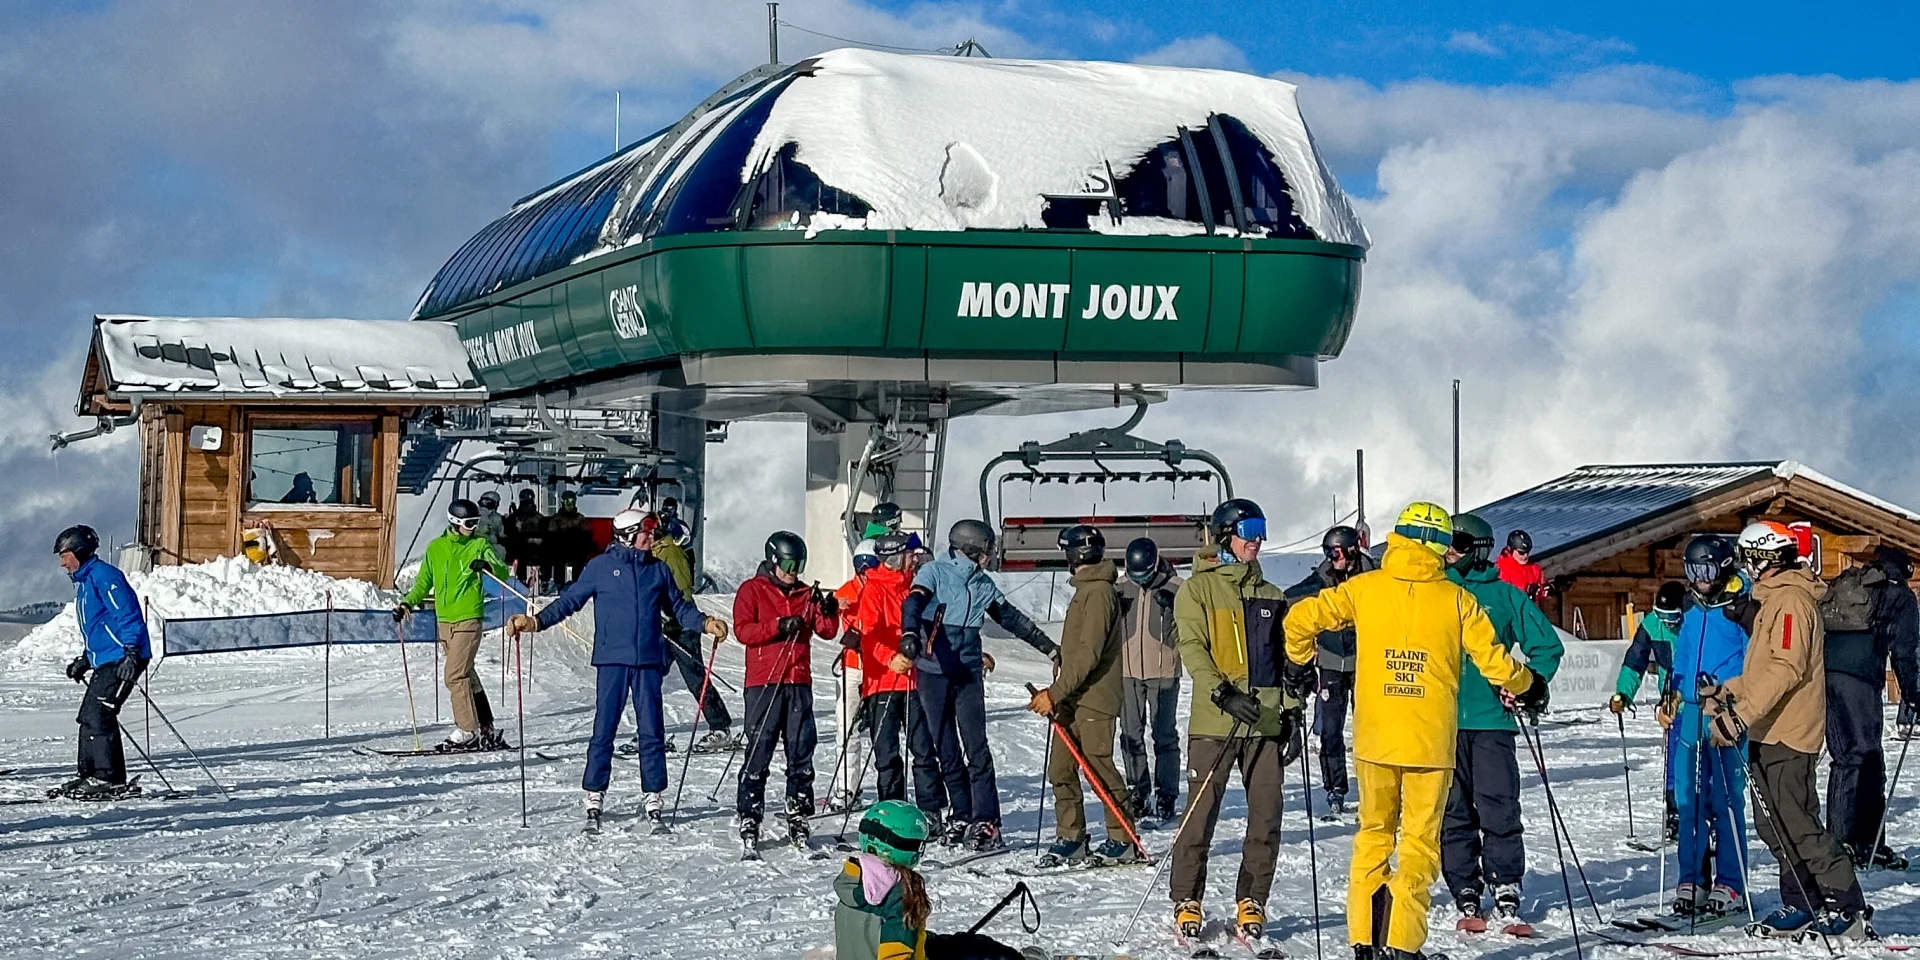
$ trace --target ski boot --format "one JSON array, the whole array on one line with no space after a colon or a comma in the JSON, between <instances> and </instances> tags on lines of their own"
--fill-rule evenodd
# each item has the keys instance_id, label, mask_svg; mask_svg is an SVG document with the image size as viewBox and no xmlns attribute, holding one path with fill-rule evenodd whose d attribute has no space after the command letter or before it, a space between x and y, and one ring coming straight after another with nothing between
<instances>
[{"instance_id":1,"label":"ski boot","mask_svg":"<svg viewBox=\"0 0 1920 960\"><path fill-rule=\"evenodd\" d=\"M1777 939L1797 940L1813 926L1816 918L1808 912L1796 906L1782 905L1772 913L1747 927L1747 932L1752 936Z\"/></svg>"},{"instance_id":2,"label":"ski boot","mask_svg":"<svg viewBox=\"0 0 1920 960\"><path fill-rule=\"evenodd\" d=\"M843 792L828 801L823 812L832 815L844 815L849 814L860 809L862 805L860 796Z\"/></svg>"},{"instance_id":3,"label":"ski boot","mask_svg":"<svg viewBox=\"0 0 1920 960\"><path fill-rule=\"evenodd\" d=\"M1533 928L1522 919L1520 914L1521 900L1520 890L1518 884L1497 884L1494 889L1494 922L1504 935L1524 938L1533 936Z\"/></svg>"},{"instance_id":4,"label":"ski boot","mask_svg":"<svg viewBox=\"0 0 1920 960\"><path fill-rule=\"evenodd\" d=\"M479 749L483 751L495 751L508 749L509 745L504 735L492 727L482 727L478 734Z\"/></svg>"},{"instance_id":5,"label":"ski boot","mask_svg":"<svg viewBox=\"0 0 1920 960\"><path fill-rule=\"evenodd\" d=\"M759 851L760 831L760 824L758 820L744 815L739 818L737 825L738 834L741 847L741 856L743 860L760 860L761 856Z\"/></svg>"},{"instance_id":6,"label":"ski boot","mask_svg":"<svg viewBox=\"0 0 1920 960\"><path fill-rule=\"evenodd\" d=\"M434 752L442 754L472 752L483 749L481 738L478 734L456 728L447 738L433 748Z\"/></svg>"},{"instance_id":7,"label":"ski boot","mask_svg":"<svg viewBox=\"0 0 1920 960\"><path fill-rule=\"evenodd\" d=\"M602 825L604 796L604 791L587 791L585 795L585 833L598 833Z\"/></svg>"},{"instance_id":8,"label":"ski boot","mask_svg":"<svg viewBox=\"0 0 1920 960\"><path fill-rule=\"evenodd\" d=\"M1909 869L1909 862L1908 858L1881 844L1870 857L1869 864L1872 868L1894 871L1905 871Z\"/></svg>"},{"instance_id":9,"label":"ski boot","mask_svg":"<svg viewBox=\"0 0 1920 960\"><path fill-rule=\"evenodd\" d=\"M1488 924L1483 912L1480 890L1462 890L1454 894L1457 907L1461 913L1461 918L1456 924L1456 929L1461 932L1474 934L1483 933L1487 930Z\"/></svg>"},{"instance_id":10,"label":"ski boot","mask_svg":"<svg viewBox=\"0 0 1920 960\"><path fill-rule=\"evenodd\" d=\"M1868 941L1880 939L1867 918L1870 911L1838 910L1830 907L1821 912L1820 916L1809 927L1805 937L1837 938L1854 941Z\"/></svg>"},{"instance_id":11,"label":"ski boot","mask_svg":"<svg viewBox=\"0 0 1920 960\"><path fill-rule=\"evenodd\" d=\"M1156 799L1155 814L1156 818L1164 824L1175 823L1177 814L1177 798L1172 796L1163 796Z\"/></svg>"},{"instance_id":12,"label":"ski boot","mask_svg":"<svg viewBox=\"0 0 1920 960\"><path fill-rule=\"evenodd\" d=\"M958 848L964 845L970 830L970 824L963 820L955 818L948 820L939 838L939 842L949 847Z\"/></svg>"},{"instance_id":13,"label":"ski boot","mask_svg":"<svg viewBox=\"0 0 1920 960\"><path fill-rule=\"evenodd\" d=\"M1679 813L1672 794L1668 792L1666 796L1663 832L1664 844L1671 845L1677 844L1679 825Z\"/></svg>"},{"instance_id":14,"label":"ski boot","mask_svg":"<svg viewBox=\"0 0 1920 960\"><path fill-rule=\"evenodd\" d=\"M1371 944L1361 943L1351 944L1354 960L1377 960L1376 952Z\"/></svg>"},{"instance_id":15,"label":"ski boot","mask_svg":"<svg viewBox=\"0 0 1920 960\"><path fill-rule=\"evenodd\" d=\"M651 830L659 830L664 828L665 803L663 793L659 792L648 792L643 794L642 803L642 812Z\"/></svg>"},{"instance_id":16,"label":"ski boot","mask_svg":"<svg viewBox=\"0 0 1920 960\"><path fill-rule=\"evenodd\" d=\"M791 798L787 801L786 812L787 841L791 846L804 851L810 836L810 825L809 814L813 806L811 798Z\"/></svg>"},{"instance_id":17,"label":"ski boot","mask_svg":"<svg viewBox=\"0 0 1920 960\"><path fill-rule=\"evenodd\" d=\"M1676 888L1675 895L1670 904L1670 913L1677 917L1688 917L1700 912L1702 907L1708 901L1696 883L1682 882Z\"/></svg>"},{"instance_id":18,"label":"ski boot","mask_svg":"<svg viewBox=\"0 0 1920 960\"><path fill-rule=\"evenodd\" d=\"M1131 842L1110 837L1091 853L1091 857L1096 864L1103 866L1110 866L1141 862L1145 859L1141 851Z\"/></svg>"},{"instance_id":19,"label":"ski boot","mask_svg":"<svg viewBox=\"0 0 1920 960\"><path fill-rule=\"evenodd\" d=\"M965 843L973 852L987 852L999 849L1007 845L998 824L981 822L972 826L965 834Z\"/></svg>"},{"instance_id":20,"label":"ski boot","mask_svg":"<svg viewBox=\"0 0 1920 960\"><path fill-rule=\"evenodd\" d=\"M74 793L82 788L89 778L77 776L55 787L47 788L46 797L51 798L71 797Z\"/></svg>"},{"instance_id":21,"label":"ski boot","mask_svg":"<svg viewBox=\"0 0 1920 960\"><path fill-rule=\"evenodd\" d=\"M83 802L104 802L140 796L140 788L135 783L115 784L96 778L82 778L78 784L63 794L66 798Z\"/></svg>"},{"instance_id":22,"label":"ski boot","mask_svg":"<svg viewBox=\"0 0 1920 960\"><path fill-rule=\"evenodd\" d=\"M1325 795L1329 816L1343 816L1347 811L1345 794L1329 792Z\"/></svg>"},{"instance_id":23,"label":"ski boot","mask_svg":"<svg viewBox=\"0 0 1920 960\"><path fill-rule=\"evenodd\" d=\"M1745 909L1741 899L1741 895L1728 885L1716 883L1710 892L1701 913L1707 916L1717 917L1729 915Z\"/></svg>"},{"instance_id":24,"label":"ski boot","mask_svg":"<svg viewBox=\"0 0 1920 960\"><path fill-rule=\"evenodd\" d=\"M720 752L735 749L738 744L736 739L726 730L712 730L694 744L693 749L695 753Z\"/></svg>"},{"instance_id":25,"label":"ski boot","mask_svg":"<svg viewBox=\"0 0 1920 960\"><path fill-rule=\"evenodd\" d=\"M1242 937L1249 941L1258 941L1264 939L1265 925L1265 914L1263 905L1251 898L1242 898L1236 904L1236 928Z\"/></svg>"},{"instance_id":26,"label":"ski boot","mask_svg":"<svg viewBox=\"0 0 1920 960\"><path fill-rule=\"evenodd\" d=\"M1088 841L1084 838L1074 840L1057 837L1039 859L1038 866L1042 868L1052 868L1080 862L1088 857Z\"/></svg>"},{"instance_id":27,"label":"ski boot","mask_svg":"<svg viewBox=\"0 0 1920 960\"><path fill-rule=\"evenodd\" d=\"M1423 951L1404 951L1389 947L1384 947L1377 952L1378 960L1446 960L1445 955L1438 953L1427 953Z\"/></svg>"},{"instance_id":28,"label":"ski boot","mask_svg":"<svg viewBox=\"0 0 1920 960\"><path fill-rule=\"evenodd\" d=\"M1174 913L1174 926L1181 936L1190 939L1196 939L1200 937L1205 922L1200 902L1196 900L1184 900L1176 905Z\"/></svg>"}]
</instances>

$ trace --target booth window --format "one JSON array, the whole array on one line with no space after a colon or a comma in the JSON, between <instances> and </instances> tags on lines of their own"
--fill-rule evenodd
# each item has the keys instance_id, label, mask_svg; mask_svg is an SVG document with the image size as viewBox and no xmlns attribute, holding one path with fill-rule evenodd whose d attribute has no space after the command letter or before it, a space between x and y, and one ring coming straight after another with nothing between
<instances>
[{"instance_id":1,"label":"booth window","mask_svg":"<svg viewBox=\"0 0 1920 960\"><path fill-rule=\"evenodd\" d=\"M1121 217L1152 217L1203 224L1208 232L1230 229L1256 236L1313 240L1313 235L1296 214L1289 188L1266 148L1235 117L1216 115L1203 127L1182 129L1173 137L1152 148L1119 177L1115 187ZM1079 225L1078 211L1063 211L1059 217L1047 221L1049 225Z\"/></svg>"},{"instance_id":2,"label":"booth window","mask_svg":"<svg viewBox=\"0 0 1920 960\"><path fill-rule=\"evenodd\" d=\"M369 422L258 424L249 429L248 500L255 504L304 504L372 506L374 425Z\"/></svg>"}]
</instances>

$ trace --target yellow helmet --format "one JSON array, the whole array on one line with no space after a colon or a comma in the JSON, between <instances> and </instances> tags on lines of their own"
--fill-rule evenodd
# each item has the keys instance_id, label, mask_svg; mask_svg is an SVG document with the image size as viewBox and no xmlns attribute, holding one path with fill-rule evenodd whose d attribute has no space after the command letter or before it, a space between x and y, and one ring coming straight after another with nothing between
<instances>
[{"instance_id":1,"label":"yellow helmet","mask_svg":"<svg viewBox=\"0 0 1920 960\"><path fill-rule=\"evenodd\" d=\"M1444 557L1452 541L1453 527L1451 518L1447 511L1433 503L1421 501L1409 504L1402 512L1396 522L1393 532L1403 537L1418 542L1436 554Z\"/></svg>"}]
</instances>

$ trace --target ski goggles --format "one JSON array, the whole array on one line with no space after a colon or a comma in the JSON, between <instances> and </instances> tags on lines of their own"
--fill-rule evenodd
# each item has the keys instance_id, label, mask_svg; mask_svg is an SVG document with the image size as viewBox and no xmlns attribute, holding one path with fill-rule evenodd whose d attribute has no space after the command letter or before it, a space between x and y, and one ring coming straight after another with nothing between
<instances>
[{"instance_id":1,"label":"ski goggles","mask_svg":"<svg viewBox=\"0 0 1920 960\"><path fill-rule=\"evenodd\" d=\"M804 559L794 558L778 560L777 566L781 571L790 575L797 576L804 572L806 564Z\"/></svg>"},{"instance_id":2,"label":"ski goggles","mask_svg":"<svg viewBox=\"0 0 1920 960\"><path fill-rule=\"evenodd\" d=\"M479 526L479 518L462 518L449 516L449 521L450 525L463 531L470 532Z\"/></svg>"},{"instance_id":3,"label":"ski goggles","mask_svg":"<svg viewBox=\"0 0 1920 960\"><path fill-rule=\"evenodd\" d=\"M1265 518L1253 517L1240 520L1235 524L1233 532L1236 537L1248 541L1263 541L1268 536Z\"/></svg>"},{"instance_id":4,"label":"ski goggles","mask_svg":"<svg viewBox=\"0 0 1920 960\"><path fill-rule=\"evenodd\" d=\"M1721 577L1723 569L1721 564L1709 562L1688 562L1684 564L1684 573L1689 581L1697 583L1712 583Z\"/></svg>"}]
</instances>

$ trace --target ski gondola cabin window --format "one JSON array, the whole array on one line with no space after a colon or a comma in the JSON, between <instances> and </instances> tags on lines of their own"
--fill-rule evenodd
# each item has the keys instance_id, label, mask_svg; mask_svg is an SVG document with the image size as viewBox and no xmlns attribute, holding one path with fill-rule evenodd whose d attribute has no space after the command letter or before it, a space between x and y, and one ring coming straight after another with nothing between
<instances>
[{"instance_id":1,"label":"ski gondola cabin window","mask_svg":"<svg viewBox=\"0 0 1920 960\"><path fill-rule=\"evenodd\" d=\"M290 421L249 417L247 502L255 508L272 506L307 507L322 506L369 507L373 506L374 443L376 424L374 418L333 422Z\"/></svg>"}]
</instances>

